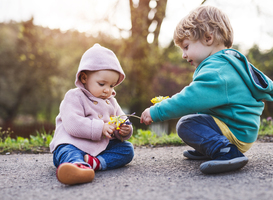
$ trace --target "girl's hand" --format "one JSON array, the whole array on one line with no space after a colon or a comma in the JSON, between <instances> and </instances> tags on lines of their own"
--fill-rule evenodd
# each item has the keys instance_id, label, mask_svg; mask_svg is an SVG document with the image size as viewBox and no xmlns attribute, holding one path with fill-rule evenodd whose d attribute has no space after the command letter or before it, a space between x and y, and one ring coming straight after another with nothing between
<instances>
[{"instance_id":1,"label":"girl's hand","mask_svg":"<svg viewBox=\"0 0 273 200\"><path fill-rule=\"evenodd\" d=\"M107 137L107 138L112 139L112 136L111 136L115 130L116 129L116 125L115 124L111 124L105 123L103 127L103 129L102 134Z\"/></svg>"},{"instance_id":2,"label":"girl's hand","mask_svg":"<svg viewBox=\"0 0 273 200\"><path fill-rule=\"evenodd\" d=\"M128 125L124 123L124 125L123 123L120 127L119 134L124 137L131 133L132 127L131 129L131 125Z\"/></svg>"},{"instance_id":3,"label":"girl's hand","mask_svg":"<svg viewBox=\"0 0 273 200\"><path fill-rule=\"evenodd\" d=\"M145 123L146 125L150 125L153 121L150 114L150 108L146 108L148 109L145 109L141 116L140 124L141 123Z\"/></svg>"}]
</instances>

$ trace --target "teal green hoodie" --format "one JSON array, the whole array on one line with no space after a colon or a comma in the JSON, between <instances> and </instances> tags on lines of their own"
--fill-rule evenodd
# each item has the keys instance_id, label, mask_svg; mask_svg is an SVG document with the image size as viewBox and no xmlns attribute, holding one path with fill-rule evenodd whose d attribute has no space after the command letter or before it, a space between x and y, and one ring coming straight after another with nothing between
<instances>
[{"instance_id":1,"label":"teal green hoodie","mask_svg":"<svg viewBox=\"0 0 273 200\"><path fill-rule=\"evenodd\" d=\"M184 116L185 115L197 113L211 115L223 121L229 128L238 140L248 143L254 142L257 138L260 121L260 117L264 108L263 100L273 101L273 84L271 79L269 78L247 61L246 57L237 51L232 49L225 49L214 54L205 59L197 68L193 76L193 81L180 92L174 95L170 98L156 104L150 108L150 113L154 122L163 121Z\"/></svg>"}]
</instances>

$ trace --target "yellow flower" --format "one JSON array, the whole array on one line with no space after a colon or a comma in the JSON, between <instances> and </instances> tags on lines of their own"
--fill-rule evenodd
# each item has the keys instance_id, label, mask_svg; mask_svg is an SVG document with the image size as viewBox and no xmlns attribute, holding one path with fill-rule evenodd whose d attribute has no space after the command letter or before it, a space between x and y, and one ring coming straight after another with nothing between
<instances>
[{"instance_id":1,"label":"yellow flower","mask_svg":"<svg viewBox=\"0 0 273 200\"><path fill-rule=\"evenodd\" d=\"M109 120L108 124L116 124L117 128L115 129L119 130L120 129L120 125L125 122L125 119L122 119L121 116L113 116L115 117L110 117L110 122Z\"/></svg>"},{"instance_id":2,"label":"yellow flower","mask_svg":"<svg viewBox=\"0 0 273 200\"><path fill-rule=\"evenodd\" d=\"M164 96L159 96L154 98L150 101L154 104L159 103L160 102L168 98L169 98L169 96L163 97Z\"/></svg>"}]
</instances>

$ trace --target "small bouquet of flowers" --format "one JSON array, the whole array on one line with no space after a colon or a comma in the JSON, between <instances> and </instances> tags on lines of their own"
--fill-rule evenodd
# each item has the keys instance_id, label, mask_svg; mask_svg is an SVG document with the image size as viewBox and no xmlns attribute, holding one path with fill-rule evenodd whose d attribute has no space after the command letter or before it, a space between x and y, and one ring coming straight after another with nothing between
<instances>
[{"instance_id":1,"label":"small bouquet of flowers","mask_svg":"<svg viewBox=\"0 0 273 200\"><path fill-rule=\"evenodd\" d=\"M108 124L115 124L117 126L116 130L120 130L120 126L123 124L127 124L128 125L132 124L131 122L127 121L129 118L130 117L135 117L140 119L141 118L137 116L133 114L135 114L135 111L134 113L127 115L122 115L111 117L110 118L110 122L109 120ZM121 118L123 117L126 116L128 117L125 119ZM121 136L121 140L123 143L123 139L121 135L120 138Z\"/></svg>"},{"instance_id":2,"label":"small bouquet of flowers","mask_svg":"<svg viewBox=\"0 0 273 200\"><path fill-rule=\"evenodd\" d=\"M131 117L135 117L140 119L140 117L135 115L135 111L134 113L126 115L122 115L111 117L110 118L110 122L109 120L108 124L116 124L117 128L115 129L119 130L121 125L125 123L125 124L129 125L132 123L126 120L130 119L128 118ZM121 118L124 116L128 116L127 117L126 119Z\"/></svg>"}]
</instances>

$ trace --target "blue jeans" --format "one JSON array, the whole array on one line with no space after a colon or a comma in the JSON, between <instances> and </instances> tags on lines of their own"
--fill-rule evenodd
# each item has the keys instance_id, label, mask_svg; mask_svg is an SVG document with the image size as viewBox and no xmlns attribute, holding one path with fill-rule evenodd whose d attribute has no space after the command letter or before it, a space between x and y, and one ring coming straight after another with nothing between
<instances>
[{"instance_id":1,"label":"blue jeans","mask_svg":"<svg viewBox=\"0 0 273 200\"><path fill-rule=\"evenodd\" d=\"M199 152L213 159L215 154L222 148L226 147L230 142L222 133L220 129L213 119L210 115L202 114L190 114L192 115L187 115L181 118L176 125L176 129L179 136L186 144L192 147Z\"/></svg>"},{"instance_id":2,"label":"blue jeans","mask_svg":"<svg viewBox=\"0 0 273 200\"><path fill-rule=\"evenodd\" d=\"M130 142L126 141L122 142L119 140L114 139L116 140L110 140L108 145L106 149L97 156L100 162L101 166L101 170L113 169L121 167L129 163L133 159L134 155L134 150L133 146ZM53 162L56 167L63 163L80 163L82 164L90 167L89 164L84 161L84 157L87 153L70 144L63 144L61 145L60 145L54 150L53 155Z\"/></svg>"}]
</instances>

